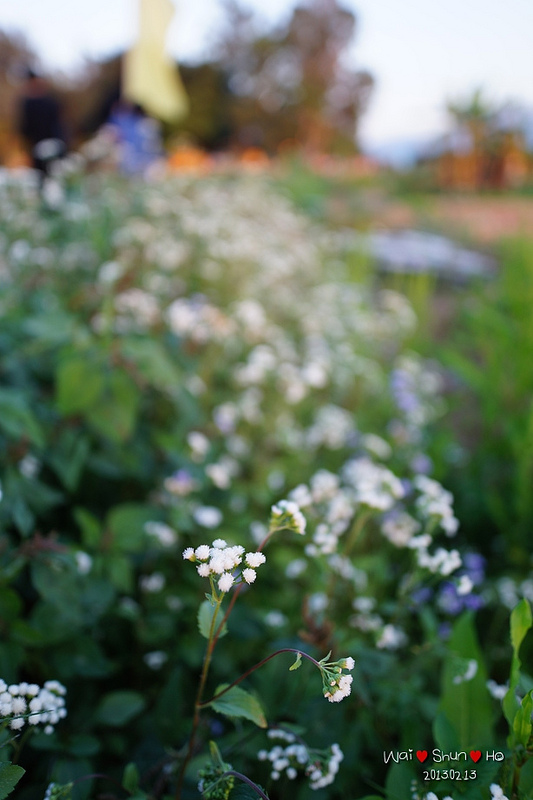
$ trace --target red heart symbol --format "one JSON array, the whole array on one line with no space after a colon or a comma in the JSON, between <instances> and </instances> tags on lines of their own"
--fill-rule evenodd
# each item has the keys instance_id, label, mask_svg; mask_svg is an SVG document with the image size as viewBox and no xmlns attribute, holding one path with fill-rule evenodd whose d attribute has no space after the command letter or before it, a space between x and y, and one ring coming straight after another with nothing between
<instances>
[{"instance_id":1,"label":"red heart symbol","mask_svg":"<svg viewBox=\"0 0 533 800\"><path fill-rule=\"evenodd\" d=\"M476 763L480 760L481 756L481 751L477 750L476 751L472 750L471 752L470 750L470 756L474 762L475 763Z\"/></svg>"},{"instance_id":2,"label":"red heart symbol","mask_svg":"<svg viewBox=\"0 0 533 800\"><path fill-rule=\"evenodd\" d=\"M427 759L428 754L429 753L425 750L421 751L417 751L416 755L419 761L422 763Z\"/></svg>"}]
</instances>

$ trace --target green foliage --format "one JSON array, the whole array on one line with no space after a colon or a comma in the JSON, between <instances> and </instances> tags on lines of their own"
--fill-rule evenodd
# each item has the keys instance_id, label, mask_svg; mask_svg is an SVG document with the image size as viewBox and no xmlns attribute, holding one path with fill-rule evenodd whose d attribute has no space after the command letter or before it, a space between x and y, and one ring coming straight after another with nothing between
<instances>
[{"instance_id":1,"label":"green foliage","mask_svg":"<svg viewBox=\"0 0 533 800\"><path fill-rule=\"evenodd\" d=\"M492 725L493 715L489 693L486 687L487 678L471 614L463 614L455 624L449 642L449 654L444 664L442 693L439 708L444 718L440 722L436 732L444 735L448 742L452 739L459 749L468 751L472 748L487 747L492 745ZM475 665L475 674L471 678L467 672L470 664Z\"/></svg>"},{"instance_id":2,"label":"green foliage","mask_svg":"<svg viewBox=\"0 0 533 800\"><path fill-rule=\"evenodd\" d=\"M137 692L131 691L115 691L104 696L98 706L96 713L96 719L102 724L107 726L118 727L124 726L143 711L145 705L145 701L142 695Z\"/></svg>"},{"instance_id":3,"label":"green foliage","mask_svg":"<svg viewBox=\"0 0 533 800\"><path fill-rule=\"evenodd\" d=\"M317 235L331 183L321 180L299 186L301 205L316 214L312 226L256 175L140 185L88 178L60 213L43 215L35 199L3 183L0 196L5 228L0 237L2 308L0 327L0 677L8 682L60 680L67 686L67 714L50 734L16 735L7 725L0 733L5 762L15 753L22 767L21 798L42 797L50 778L60 787L74 781L73 800L89 799L96 791L87 776L96 773L140 798L175 794L197 711L199 718L183 778L183 798L194 795L210 737L218 741L210 790L230 800L258 797L252 786L235 779L215 783L232 763L276 796L283 794L256 753L267 744L266 721L286 720L285 730L307 738L323 753L336 739L346 755L334 780L322 790L326 798L358 797L383 785L388 798L409 797L413 765L384 765L382 752L434 743L442 748L504 746L497 702L485 689L487 676L505 680L507 668L501 634L508 613L498 600L498 578L508 575L505 559L489 564L493 577L478 587L490 608L459 618L445 606L445 587L458 587L462 567L445 575L419 565L417 552L384 536L384 521L399 511L411 513L418 534L431 536L430 554L449 545L435 519L421 515L414 462L429 449L442 396L421 403L425 421L411 428L394 401L390 380L407 345L415 346L412 307L392 289L373 286L368 266L365 285L355 282L356 267L335 237ZM298 485L309 492L306 537L279 530L264 549L267 559L253 584L242 584L233 608L234 587L218 609L218 573L210 586L181 552L223 538L252 552L266 532L271 507ZM524 600L511 615L513 662L509 694L504 703L523 792L531 790L531 761L524 761L532 685L528 674L530 607ZM328 703L309 667L293 677L273 659L251 675L250 667L281 647L322 657L329 650L355 657L351 695L338 704ZM496 368L459 353L455 366L470 382L501 439L497 449L511 465L531 410L517 401L521 424L498 418L497 401L488 397L485 370L495 378ZM411 492L394 500L394 514L358 500L345 475L352 460L363 458L365 481L374 466L389 470ZM509 380L516 400L527 389L529 378L524 365ZM432 285L421 281L411 290L420 308L431 301ZM296 800L309 796L309 780L302 774L288 785ZM436 374L414 353L409 364L430 385ZM339 529L337 552L320 552L316 541ZM485 318L486 341L506 336L503 323ZM499 765L481 764L479 785L485 793ZM508 469L496 472L499 502L505 510ZM520 483L525 512L528 466L522 457ZM211 652L212 637L228 609L232 615ZM209 660L201 702L195 710L198 679ZM462 552L472 540L469 529L452 543ZM494 345L510 364L510 338ZM204 526L206 508L220 512L221 520ZM247 673L247 691L231 683ZM466 679L472 660L478 665L475 676ZM509 527L518 544L526 538ZM300 668L300 654L288 670Z\"/></svg>"},{"instance_id":4,"label":"green foliage","mask_svg":"<svg viewBox=\"0 0 533 800\"><path fill-rule=\"evenodd\" d=\"M5 762L0 762L0 800L4 800L13 790L26 771L19 766Z\"/></svg>"},{"instance_id":5,"label":"green foliage","mask_svg":"<svg viewBox=\"0 0 533 800\"><path fill-rule=\"evenodd\" d=\"M209 639L211 634L215 633L222 621L224 613L218 605L213 603L208 600L204 600L200 606L198 612L198 627L199 631L204 638ZM227 627L225 622L218 636L224 636L227 632Z\"/></svg>"},{"instance_id":6,"label":"green foliage","mask_svg":"<svg viewBox=\"0 0 533 800\"><path fill-rule=\"evenodd\" d=\"M520 675L521 661L519 655L520 648L524 640L527 633L533 625L533 617L530 604L525 598L512 610L510 625L510 635L513 652L509 685L509 689L503 701L503 708L506 718L510 725L514 724L515 715L519 714L518 703L516 697L516 690L520 680Z\"/></svg>"},{"instance_id":7,"label":"green foliage","mask_svg":"<svg viewBox=\"0 0 533 800\"><path fill-rule=\"evenodd\" d=\"M211 701L209 705L218 712L230 718L243 718L251 721L261 728L267 728L267 721L262 708L257 698L238 686L234 686L217 699ZM227 684L218 685L215 695L216 695L226 690Z\"/></svg>"}]
</instances>

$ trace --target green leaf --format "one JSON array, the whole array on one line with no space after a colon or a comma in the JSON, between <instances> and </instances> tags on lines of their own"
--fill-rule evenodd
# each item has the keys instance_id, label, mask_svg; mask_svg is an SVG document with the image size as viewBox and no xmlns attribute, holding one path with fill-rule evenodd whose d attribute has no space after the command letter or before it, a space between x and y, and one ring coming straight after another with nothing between
<instances>
[{"instance_id":1,"label":"green leaf","mask_svg":"<svg viewBox=\"0 0 533 800\"><path fill-rule=\"evenodd\" d=\"M101 536L102 532L100 523L97 518L84 508L76 507L73 511L75 521L81 530L82 538L82 542L84 546L90 549L96 549L100 544Z\"/></svg>"},{"instance_id":2,"label":"green leaf","mask_svg":"<svg viewBox=\"0 0 533 800\"><path fill-rule=\"evenodd\" d=\"M101 363L86 354L71 357L60 362L56 374L56 403L60 412L64 414L71 414L88 410L97 402L103 393L105 381Z\"/></svg>"},{"instance_id":3,"label":"green leaf","mask_svg":"<svg viewBox=\"0 0 533 800\"><path fill-rule=\"evenodd\" d=\"M139 784L139 772L137 767L134 763L130 763L125 766L122 781L122 785L128 792L133 793L137 791Z\"/></svg>"},{"instance_id":4,"label":"green leaf","mask_svg":"<svg viewBox=\"0 0 533 800\"><path fill-rule=\"evenodd\" d=\"M411 782L415 776L414 771L411 765L404 762L405 763L396 763L391 766L387 774L385 787L387 800L403 800L411 796Z\"/></svg>"},{"instance_id":5,"label":"green leaf","mask_svg":"<svg viewBox=\"0 0 533 800\"><path fill-rule=\"evenodd\" d=\"M267 722L264 713L258 700L253 696L240 687L234 686L218 699L214 700L209 704L218 712L229 717L241 717L251 721L261 728L267 727ZM226 688L228 684L222 684L216 689L216 694L220 693Z\"/></svg>"},{"instance_id":6,"label":"green leaf","mask_svg":"<svg viewBox=\"0 0 533 800\"><path fill-rule=\"evenodd\" d=\"M448 647L448 655L444 665L443 676L443 688L439 710L445 715L449 726L457 732L459 746L461 750L491 746L493 739L492 727L493 717L491 699L486 686L487 677L471 614L466 612L456 622L453 628ZM464 675L464 665L466 660L473 660L477 662L477 671L470 680L457 680L458 676Z\"/></svg>"},{"instance_id":7,"label":"green leaf","mask_svg":"<svg viewBox=\"0 0 533 800\"><path fill-rule=\"evenodd\" d=\"M525 747L527 747L532 731L533 691L530 691L523 699L520 707L515 716L513 723L514 744L521 744Z\"/></svg>"},{"instance_id":8,"label":"green leaf","mask_svg":"<svg viewBox=\"0 0 533 800\"><path fill-rule=\"evenodd\" d=\"M436 745L442 750L448 752L459 749L457 732L446 716L443 712L439 712L435 718L433 725L433 735Z\"/></svg>"},{"instance_id":9,"label":"green leaf","mask_svg":"<svg viewBox=\"0 0 533 800\"><path fill-rule=\"evenodd\" d=\"M138 371L146 381L157 389L169 392L175 392L180 385L181 379L181 374L176 364L167 354L160 343L152 339L131 338L125 340L122 344L122 351L126 359L131 360Z\"/></svg>"},{"instance_id":10,"label":"green leaf","mask_svg":"<svg viewBox=\"0 0 533 800\"><path fill-rule=\"evenodd\" d=\"M145 708L145 701L143 697L140 693L133 691L116 691L107 694L103 699L97 708L96 715L97 720L102 724L115 727L121 727L138 715Z\"/></svg>"},{"instance_id":11,"label":"green leaf","mask_svg":"<svg viewBox=\"0 0 533 800\"><path fill-rule=\"evenodd\" d=\"M108 515L107 523L112 535L112 549L127 553L141 552L146 546L146 535L144 527L148 521L153 520L155 511L146 505L131 503L124 503L113 508Z\"/></svg>"},{"instance_id":12,"label":"green leaf","mask_svg":"<svg viewBox=\"0 0 533 800\"><path fill-rule=\"evenodd\" d=\"M211 630L212 621L215 614L217 614L217 618L214 629L215 633L223 618L223 613L222 608L217 605L213 606L209 600L204 600L199 608L198 615L198 625L199 631L204 638L209 639ZM225 623L219 636L224 636L227 632L227 627Z\"/></svg>"},{"instance_id":13,"label":"green leaf","mask_svg":"<svg viewBox=\"0 0 533 800\"><path fill-rule=\"evenodd\" d=\"M237 779L237 781L229 796L229 800L256 800L260 797L254 789L246 783ZM260 784L256 784L263 792L268 797L266 790ZM382 800L382 798L378 799Z\"/></svg>"},{"instance_id":14,"label":"green leaf","mask_svg":"<svg viewBox=\"0 0 533 800\"><path fill-rule=\"evenodd\" d=\"M22 767L6 762L0 762L0 800L4 800L13 790L19 781L25 773L25 771Z\"/></svg>"},{"instance_id":15,"label":"green leaf","mask_svg":"<svg viewBox=\"0 0 533 800\"><path fill-rule=\"evenodd\" d=\"M25 395L21 392L12 389L2 388L0 392L0 429L4 430L7 435L15 439L25 439L40 447L44 447L44 436L41 427L30 408Z\"/></svg>"},{"instance_id":16,"label":"green leaf","mask_svg":"<svg viewBox=\"0 0 533 800\"><path fill-rule=\"evenodd\" d=\"M81 435L79 430L68 429L63 432L59 441L54 444L54 449L49 459L52 466L59 477L63 484L68 490L73 491L77 489L90 449L90 440L85 436Z\"/></svg>"},{"instance_id":17,"label":"green leaf","mask_svg":"<svg viewBox=\"0 0 533 800\"><path fill-rule=\"evenodd\" d=\"M519 708L515 690L520 680L520 675L521 661L519 657L519 651L522 643L528 631L532 625L532 618L531 607L528 601L524 597L512 611L510 621L510 636L513 649L513 655L511 665L509 685L509 689L503 701L503 708L504 714L511 728Z\"/></svg>"},{"instance_id":18,"label":"green leaf","mask_svg":"<svg viewBox=\"0 0 533 800\"><path fill-rule=\"evenodd\" d=\"M294 671L298 669L301 665L302 661L302 658L301 653L297 653L296 659L294 663L289 667L289 671Z\"/></svg>"},{"instance_id":19,"label":"green leaf","mask_svg":"<svg viewBox=\"0 0 533 800\"><path fill-rule=\"evenodd\" d=\"M528 631L531 627L533 623L532 613L530 604L526 598L523 598L512 611L510 620L511 638L511 642L515 656L518 657L518 653L521 645Z\"/></svg>"},{"instance_id":20,"label":"green leaf","mask_svg":"<svg viewBox=\"0 0 533 800\"><path fill-rule=\"evenodd\" d=\"M104 392L99 398L97 404L90 407L87 412L87 419L99 433L116 443L120 443L126 440L132 435L135 425L141 397L138 387L135 383L126 373L114 371L109 377Z\"/></svg>"}]
</instances>

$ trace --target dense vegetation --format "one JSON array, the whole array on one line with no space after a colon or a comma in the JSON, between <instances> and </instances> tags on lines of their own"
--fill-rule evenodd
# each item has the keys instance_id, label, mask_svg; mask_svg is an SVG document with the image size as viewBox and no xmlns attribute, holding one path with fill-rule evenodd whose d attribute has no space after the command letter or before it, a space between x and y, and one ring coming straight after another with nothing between
<instances>
[{"instance_id":1,"label":"dense vegetation","mask_svg":"<svg viewBox=\"0 0 533 800\"><path fill-rule=\"evenodd\" d=\"M533 798L531 646L531 495L531 249L517 244L502 253L499 277L475 287L426 287L423 306L414 284L406 285L410 299L362 264L342 233L297 212L280 188L260 176L231 175L140 183L99 176L67 176L68 194L53 211L42 204L29 182L1 175L0 451L2 468L0 514L0 702L1 732L0 799L16 784L16 798L197 798L307 798L312 788L331 798ZM432 311L443 291L453 298L457 332L433 338ZM466 756L441 764L434 752Z\"/></svg>"}]
</instances>

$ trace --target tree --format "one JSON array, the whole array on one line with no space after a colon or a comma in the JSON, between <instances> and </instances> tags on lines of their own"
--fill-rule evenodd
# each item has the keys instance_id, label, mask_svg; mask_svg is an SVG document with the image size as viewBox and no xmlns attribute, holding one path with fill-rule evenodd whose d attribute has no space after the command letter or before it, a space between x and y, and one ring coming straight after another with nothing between
<instances>
[{"instance_id":1,"label":"tree","mask_svg":"<svg viewBox=\"0 0 533 800\"><path fill-rule=\"evenodd\" d=\"M258 34L258 26L251 12L241 8L236 0L226 0L227 25L219 41L217 61L227 74L229 88L233 96L231 115L237 132L237 140L244 144L259 144L274 151L284 139L293 139L309 150L355 150L358 121L366 106L374 81L368 72L352 70L344 64L344 57L354 35L356 22L354 14L338 5L337 0L314 0L295 9L287 25L265 34Z\"/></svg>"}]
</instances>

